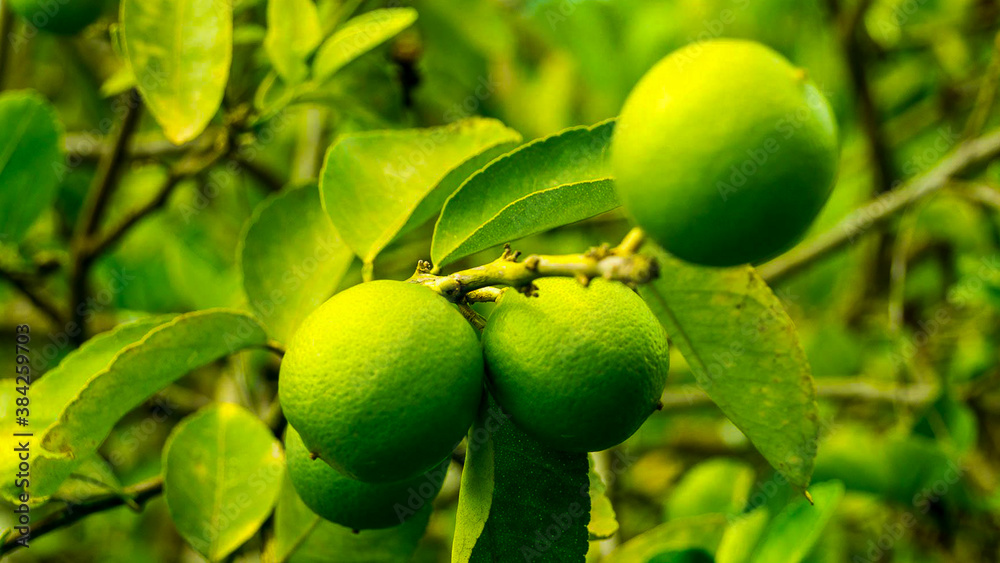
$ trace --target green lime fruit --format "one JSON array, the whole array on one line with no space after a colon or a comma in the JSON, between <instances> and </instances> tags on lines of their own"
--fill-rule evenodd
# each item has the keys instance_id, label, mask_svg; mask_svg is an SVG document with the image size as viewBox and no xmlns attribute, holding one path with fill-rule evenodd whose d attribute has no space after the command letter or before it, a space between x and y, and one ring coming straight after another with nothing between
<instances>
[{"instance_id":1,"label":"green lime fruit","mask_svg":"<svg viewBox=\"0 0 1000 563\"><path fill-rule=\"evenodd\" d=\"M10 5L12 10L39 30L62 35L74 35L95 21L101 14L105 5L104 0L11 0Z\"/></svg>"},{"instance_id":2,"label":"green lime fruit","mask_svg":"<svg viewBox=\"0 0 1000 563\"><path fill-rule=\"evenodd\" d=\"M612 140L612 163L617 189L626 210L649 235L671 253L687 261L710 266L726 266L757 262L774 256L794 245L804 234L828 198L836 176L839 153L835 117L828 102L802 69L796 68L776 52L758 43L740 40L715 40L691 44L663 58L640 80L626 100Z\"/></svg>"},{"instance_id":3,"label":"green lime fruit","mask_svg":"<svg viewBox=\"0 0 1000 563\"><path fill-rule=\"evenodd\" d=\"M423 473L448 456L470 427L482 397L483 358L475 331L450 302L423 286L403 282L383 280L357 285L332 297L305 319L290 342L279 372L279 398L288 421L300 432L308 450L349 477L368 482L395 482Z\"/></svg>"},{"instance_id":4,"label":"green lime fruit","mask_svg":"<svg viewBox=\"0 0 1000 563\"><path fill-rule=\"evenodd\" d=\"M437 495L446 476L448 467L447 458L427 473L394 483L367 483L349 478L318 459L313 459L297 431L289 425L285 437L286 458L290 478L294 488L305 504L318 515L327 520L356 530L385 528L399 525L430 504Z\"/></svg>"},{"instance_id":5,"label":"green lime fruit","mask_svg":"<svg viewBox=\"0 0 1000 563\"><path fill-rule=\"evenodd\" d=\"M658 321L640 297L622 283L594 279L587 288L571 278L545 278L536 281L539 296L530 298L510 289L504 292L487 322L483 335L483 343L491 392L516 425L543 443L563 451L599 451L620 443L632 435L657 407L666 380L669 363L667 337Z\"/></svg>"}]
</instances>

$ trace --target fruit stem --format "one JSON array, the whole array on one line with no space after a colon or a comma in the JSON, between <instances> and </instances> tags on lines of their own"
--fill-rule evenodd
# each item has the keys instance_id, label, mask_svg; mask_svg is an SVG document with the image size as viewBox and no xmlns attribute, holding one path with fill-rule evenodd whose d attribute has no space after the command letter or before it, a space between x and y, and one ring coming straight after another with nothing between
<instances>
[{"instance_id":1,"label":"fruit stem","mask_svg":"<svg viewBox=\"0 0 1000 563\"><path fill-rule=\"evenodd\" d=\"M458 304L459 310L468 322L474 326L477 330L482 331L486 325L486 319L476 311L467 303L462 303Z\"/></svg>"},{"instance_id":2,"label":"fruit stem","mask_svg":"<svg viewBox=\"0 0 1000 563\"><path fill-rule=\"evenodd\" d=\"M645 233L636 227L630 231L619 245L613 248L605 244L580 254L558 255L531 255L518 263L519 252L512 251L507 244L501 257L487 264L463 270L444 276L432 274L432 267L428 262L422 261L418 263L415 273L406 281L423 285L456 303L466 303L470 301L495 301L502 291L492 286L510 286L530 295L534 289L531 281L543 277L574 277L585 285L595 277L619 281L631 286L649 282L659 276L658 264L654 258L636 253L645 240Z\"/></svg>"}]
</instances>

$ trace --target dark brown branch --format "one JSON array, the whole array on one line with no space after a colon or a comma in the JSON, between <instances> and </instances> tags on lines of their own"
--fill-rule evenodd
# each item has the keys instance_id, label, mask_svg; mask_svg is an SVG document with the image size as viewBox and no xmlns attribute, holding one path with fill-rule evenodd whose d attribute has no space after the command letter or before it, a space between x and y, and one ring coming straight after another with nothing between
<instances>
[{"instance_id":1,"label":"dark brown branch","mask_svg":"<svg viewBox=\"0 0 1000 563\"><path fill-rule=\"evenodd\" d=\"M146 502L162 493L163 485L162 478L157 477L125 489L123 494L111 494L98 496L82 502L71 504L53 513L31 526L30 535L30 541L35 541L40 537L50 532L70 525L92 514L104 511L125 505L141 508ZM0 546L0 555L11 553L23 546L17 542L22 537L15 530Z\"/></svg>"},{"instance_id":2,"label":"dark brown branch","mask_svg":"<svg viewBox=\"0 0 1000 563\"><path fill-rule=\"evenodd\" d=\"M69 301L71 325L74 329L70 331L77 343L82 342L86 337L84 310L81 306L86 300L88 274L93 260L93 254L89 252L90 238L99 227L126 158L125 148L138 125L141 112L141 100L136 90L132 89L126 95L125 112L110 151L102 156L74 232L72 244L72 259L69 284Z\"/></svg>"},{"instance_id":3,"label":"dark brown branch","mask_svg":"<svg viewBox=\"0 0 1000 563\"><path fill-rule=\"evenodd\" d=\"M280 191L284 187L285 182L273 172L265 167L253 161L238 154L238 152L231 156L232 160L244 169L269 191L274 192Z\"/></svg>"},{"instance_id":4,"label":"dark brown branch","mask_svg":"<svg viewBox=\"0 0 1000 563\"><path fill-rule=\"evenodd\" d=\"M84 204L75 235L87 237L93 234L99 227L126 157L126 147L138 125L141 112L141 101L137 92L133 89L123 95L127 98L121 124L112 143L110 151L102 156Z\"/></svg>"},{"instance_id":5,"label":"dark brown branch","mask_svg":"<svg viewBox=\"0 0 1000 563\"><path fill-rule=\"evenodd\" d=\"M175 188L185 177L171 173L157 192L157 196L141 207L134 210L121 220L118 224L111 228L102 236L88 246L87 251L90 259L96 258L117 242L140 221L164 205Z\"/></svg>"},{"instance_id":6,"label":"dark brown branch","mask_svg":"<svg viewBox=\"0 0 1000 563\"><path fill-rule=\"evenodd\" d=\"M869 155L874 167L874 191L876 195L891 190L895 179L895 172L891 153L880 123L879 112L872 93L872 88L868 79L865 67L866 56L865 45L870 42L863 24L864 16L873 0L861 0L852 11L844 13L838 0L828 0L828 5L851 80L851 85L856 97L861 127L868 141Z\"/></svg>"},{"instance_id":7,"label":"dark brown branch","mask_svg":"<svg viewBox=\"0 0 1000 563\"><path fill-rule=\"evenodd\" d=\"M3 2L0 6L0 90L3 90L4 79L9 67L10 57L9 53L12 39L9 37L13 29L13 15L10 10L10 2Z\"/></svg>"},{"instance_id":8,"label":"dark brown branch","mask_svg":"<svg viewBox=\"0 0 1000 563\"><path fill-rule=\"evenodd\" d=\"M221 128L215 127L208 129L196 138L184 144L176 145L166 139L144 140L134 137L126 148L126 155L133 159L144 159L174 157L189 153L200 153L211 148L212 143L219 137ZM71 132L64 135L64 149L73 158L84 160L97 160L113 149L108 141L101 137L82 132Z\"/></svg>"},{"instance_id":9,"label":"dark brown branch","mask_svg":"<svg viewBox=\"0 0 1000 563\"><path fill-rule=\"evenodd\" d=\"M48 317L56 326L61 325L64 321L64 317L57 307L48 297L32 288L24 279L17 275L0 269L0 278L7 280L11 285L21 293L38 309Z\"/></svg>"}]
</instances>

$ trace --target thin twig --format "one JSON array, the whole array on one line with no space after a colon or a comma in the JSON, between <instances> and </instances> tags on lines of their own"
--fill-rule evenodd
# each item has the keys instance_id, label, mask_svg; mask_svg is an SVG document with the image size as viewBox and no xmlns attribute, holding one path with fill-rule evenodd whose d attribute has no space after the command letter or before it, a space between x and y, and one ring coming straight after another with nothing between
<instances>
[{"instance_id":1,"label":"thin twig","mask_svg":"<svg viewBox=\"0 0 1000 563\"><path fill-rule=\"evenodd\" d=\"M187 176L175 173L171 173L164 182L153 199L142 206L134 210L121 220L113 227L109 228L107 232L88 246L87 251L91 258L99 256L118 241L141 220L165 204L174 190Z\"/></svg>"},{"instance_id":2,"label":"thin twig","mask_svg":"<svg viewBox=\"0 0 1000 563\"><path fill-rule=\"evenodd\" d=\"M0 90L3 89L5 75L8 71L10 58L9 53L12 42L10 36L13 29L13 15L11 11L9 2L2 2L0 5Z\"/></svg>"},{"instance_id":3,"label":"thin twig","mask_svg":"<svg viewBox=\"0 0 1000 563\"><path fill-rule=\"evenodd\" d=\"M46 296L41 293L36 291L19 276L10 272L0 269L0 278L5 279L27 298L34 306L51 319L57 327L63 323L63 314L59 311L57 306Z\"/></svg>"},{"instance_id":4,"label":"thin twig","mask_svg":"<svg viewBox=\"0 0 1000 563\"><path fill-rule=\"evenodd\" d=\"M128 96L122 121L109 152L102 156L74 232L72 250L73 256L69 283L70 287L69 296L70 318L75 330L70 332L78 343L86 338L85 317L82 305L86 300L88 274L94 256L88 249L91 237L99 227L125 160L125 148L138 125L141 112L141 100L136 90L132 89L123 96Z\"/></svg>"},{"instance_id":5,"label":"thin twig","mask_svg":"<svg viewBox=\"0 0 1000 563\"><path fill-rule=\"evenodd\" d=\"M141 220L164 206L176 187L185 180L199 175L211 167L228 153L228 148L221 146L215 150L199 157L194 157L189 161L183 161L173 168L153 199L125 216L118 224L110 228L102 235L95 236L86 249L88 256L92 259L102 254L117 242Z\"/></svg>"},{"instance_id":6,"label":"thin twig","mask_svg":"<svg viewBox=\"0 0 1000 563\"><path fill-rule=\"evenodd\" d=\"M128 504L141 507L151 499L161 494L163 489L163 478L157 477L125 489L123 494L111 494L97 496L79 503L71 504L53 513L31 526L30 533L30 540L34 541L47 533L74 523L90 515ZM18 541L22 537L14 531L0 546L0 555L8 554L23 546Z\"/></svg>"},{"instance_id":7,"label":"thin twig","mask_svg":"<svg viewBox=\"0 0 1000 563\"><path fill-rule=\"evenodd\" d=\"M213 127L208 129L196 138L184 144L176 145L166 139L144 140L134 137L128 144L126 148L126 155L133 159L141 159L174 157L189 153L200 153L209 150L221 133L221 127ZM112 150L111 144L101 137L83 132L69 132L64 137L64 149L71 158L82 160L92 160L99 159Z\"/></svg>"},{"instance_id":8,"label":"thin twig","mask_svg":"<svg viewBox=\"0 0 1000 563\"><path fill-rule=\"evenodd\" d=\"M963 138L970 138L979 135L988 120L996 99L998 83L1000 79L1000 34L994 38L994 47L991 60L982 78L973 107L968 118L963 134Z\"/></svg>"},{"instance_id":9,"label":"thin twig","mask_svg":"<svg viewBox=\"0 0 1000 563\"><path fill-rule=\"evenodd\" d=\"M241 155L237 151L230 157L232 161L236 163L250 173L259 183L272 192L277 192L282 189L285 183L277 174L263 166Z\"/></svg>"},{"instance_id":10,"label":"thin twig","mask_svg":"<svg viewBox=\"0 0 1000 563\"><path fill-rule=\"evenodd\" d=\"M864 27L864 16L874 0L862 0L849 12L844 12L838 0L827 0L833 18L841 48L843 52L851 79L851 83L857 99L861 127L868 141L869 154L874 167L875 195L891 190L895 177L894 168L890 151L880 124L879 114L865 68L866 57L862 40L868 37Z\"/></svg>"},{"instance_id":11,"label":"thin twig","mask_svg":"<svg viewBox=\"0 0 1000 563\"><path fill-rule=\"evenodd\" d=\"M87 196L75 235L91 236L99 227L123 165L126 159L126 147L138 125L141 114L141 100L136 90L132 89L124 95L128 99L124 105L125 111L119 128L112 143L110 151L102 156Z\"/></svg>"},{"instance_id":12,"label":"thin twig","mask_svg":"<svg viewBox=\"0 0 1000 563\"><path fill-rule=\"evenodd\" d=\"M881 402L895 403L913 406L923 406L935 400L939 393L939 388L935 385L923 383L919 384L899 385L892 382L870 380L855 378L817 378L816 383L817 398L844 401ZM664 412L712 405L712 399L699 388L692 386L689 388L669 389L660 396Z\"/></svg>"},{"instance_id":13,"label":"thin twig","mask_svg":"<svg viewBox=\"0 0 1000 563\"><path fill-rule=\"evenodd\" d=\"M770 283L775 283L797 272L815 261L823 258L872 231L912 203L941 189L952 179L1000 156L1000 130L995 130L990 133L976 139L964 142L940 161L930 170L908 181L904 185L873 200L854 211L832 228L806 242L787 253L759 267L758 272Z\"/></svg>"},{"instance_id":14,"label":"thin twig","mask_svg":"<svg viewBox=\"0 0 1000 563\"><path fill-rule=\"evenodd\" d=\"M486 328L486 319L471 307L468 303L463 302L458 304L459 311L460 311L464 318L478 330L481 331Z\"/></svg>"}]
</instances>

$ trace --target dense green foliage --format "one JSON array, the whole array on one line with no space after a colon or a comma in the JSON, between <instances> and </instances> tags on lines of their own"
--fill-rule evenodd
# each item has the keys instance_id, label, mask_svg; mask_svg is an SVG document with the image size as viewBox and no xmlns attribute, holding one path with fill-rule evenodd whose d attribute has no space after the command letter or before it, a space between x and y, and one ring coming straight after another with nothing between
<instances>
[{"instance_id":1,"label":"dense green foliage","mask_svg":"<svg viewBox=\"0 0 1000 563\"><path fill-rule=\"evenodd\" d=\"M56 561L468 562L985 563L1000 560L1000 45L1000 4L995 0L411 0L0 0L0 449L0 558L17 563ZM749 157L747 190L722 190ZM712 50L739 38L739 56Z\"/></svg>"}]
</instances>

